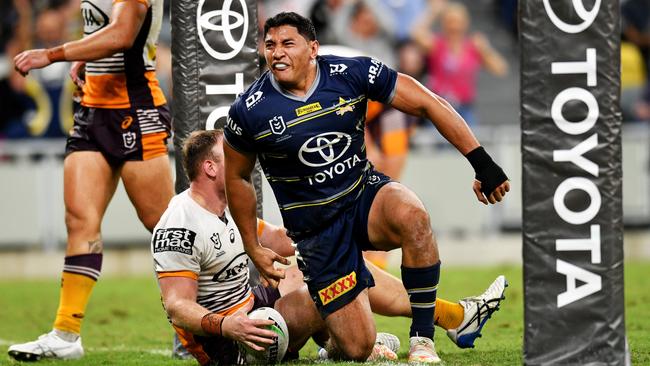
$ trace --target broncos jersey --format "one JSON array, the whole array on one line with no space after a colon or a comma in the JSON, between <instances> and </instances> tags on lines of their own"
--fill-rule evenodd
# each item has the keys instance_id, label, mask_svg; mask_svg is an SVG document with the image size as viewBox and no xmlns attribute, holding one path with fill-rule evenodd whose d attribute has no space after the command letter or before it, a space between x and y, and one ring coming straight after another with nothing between
<instances>
[{"instance_id":1,"label":"broncos jersey","mask_svg":"<svg viewBox=\"0 0 650 366\"><path fill-rule=\"evenodd\" d=\"M143 23L131 48L122 52L116 53L108 57L86 63L85 69L86 73L83 90L82 105L89 107L100 108L121 109L133 107L150 107L164 105L166 102L155 73L155 66L156 46L162 23L163 9L163 0L135 0L147 6L147 12ZM82 19L84 23L84 38L108 26L114 4L125 0L83 0L81 4Z\"/></svg>"},{"instance_id":2,"label":"broncos jersey","mask_svg":"<svg viewBox=\"0 0 650 366\"><path fill-rule=\"evenodd\" d=\"M172 198L167 209L154 229L151 244L155 270L159 277L176 276L192 278L198 281L197 303L213 312L224 312L252 298L249 283L248 257L244 251L242 240L234 221L227 211L222 218L208 211L193 200L187 190Z\"/></svg>"},{"instance_id":3,"label":"broncos jersey","mask_svg":"<svg viewBox=\"0 0 650 366\"><path fill-rule=\"evenodd\" d=\"M228 144L238 151L256 154L276 197L285 226L294 240L316 233L355 201L369 179L370 164L366 158L364 135L365 118L368 98L384 103L390 103L395 93L397 73L375 59L364 57L351 58L327 55L317 57L317 76L312 86L304 97L298 97L283 90L268 70L239 96L231 107L225 131L225 137Z\"/></svg>"}]
</instances>

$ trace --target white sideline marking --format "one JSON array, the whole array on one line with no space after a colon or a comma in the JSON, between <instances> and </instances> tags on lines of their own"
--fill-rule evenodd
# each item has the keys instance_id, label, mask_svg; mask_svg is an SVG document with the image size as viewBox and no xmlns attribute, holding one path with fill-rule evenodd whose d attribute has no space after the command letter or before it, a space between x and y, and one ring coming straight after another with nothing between
<instances>
[{"instance_id":1,"label":"white sideline marking","mask_svg":"<svg viewBox=\"0 0 650 366\"><path fill-rule=\"evenodd\" d=\"M123 345L114 347L84 347L84 351L85 350L92 352L143 352L156 355L160 355L171 356L171 347L168 349L143 349L123 346ZM12 341L4 339L0 339L0 346L8 346L19 343L18 341Z\"/></svg>"}]
</instances>

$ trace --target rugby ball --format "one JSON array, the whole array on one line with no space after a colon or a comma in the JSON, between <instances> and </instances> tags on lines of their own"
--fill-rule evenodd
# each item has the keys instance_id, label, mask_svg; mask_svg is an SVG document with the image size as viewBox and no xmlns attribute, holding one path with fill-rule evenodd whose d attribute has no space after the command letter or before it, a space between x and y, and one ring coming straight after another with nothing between
<instances>
[{"instance_id":1,"label":"rugby ball","mask_svg":"<svg viewBox=\"0 0 650 366\"><path fill-rule=\"evenodd\" d=\"M267 329L271 330L277 334L275 342L267 347L264 351L256 351L244 345L247 364L268 364L270 365L280 363L286 353L288 347L289 335L287 326L285 321L279 312L272 308L268 307L262 307L252 311L247 315L251 319L268 319L274 321L275 324L267 326Z\"/></svg>"}]
</instances>

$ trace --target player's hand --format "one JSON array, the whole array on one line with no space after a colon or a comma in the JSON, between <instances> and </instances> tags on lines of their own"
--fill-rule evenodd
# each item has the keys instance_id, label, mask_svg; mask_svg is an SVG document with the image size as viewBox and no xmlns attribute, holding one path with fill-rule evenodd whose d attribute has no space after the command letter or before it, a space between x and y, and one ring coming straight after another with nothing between
<instances>
[{"instance_id":1,"label":"player's hand","mask_svg":"<svg viewBox=\"0 0 650 366\"><path fill-rule=\"evenodd\" d=\"M72 80L79 88L83 88L85 81L85 67L86 61L78 61L73 63L71 68L69 74Z\"/></svg>"},{"instance_id":2,"label":"player's hand","mask_svg":"<svg viewBox=\"0 0 650 366\"><path fill-rule=\"evenodd\" d=\"M276 269L273 263L278 262L289 266L290 261L286 258L276 253L271 249L260 246L259 245L253 253L248 253L250 258L260 273L262 285L269 287L269 286L277 288L279 281L285 277L285 273L284 269Z\"/></svg>"},{"instance_id":3,"label":"player's hand","mask_svg":"<svg viewBox=\"0 0 650 366\"><path fill-rule=\"evenodd\" d=\"M266 348L262 346L273 344L273 339L277 335L272 331L265 328L264 326L273 325L275 321L268 319L251 319L246 315L253 308L253 301L249 301L247 305L243 307L233 314L225 317L222 324L222 333L224 337L237 341L256 351L262 351Z\"/></svg>"},{"instance_id":4,"label":"player's hand","mask_svg":"<svg viewBox=\"0 0 650 366\"><path fill-rule=\"evenodd\" d=\"M478 180L474 180L473 190L476 195L478 200L486 205L489 203L494 204L497 202L501 202L503 198L510 189L510 185L508 180L505 181L498 186L486 197L482 190L482 183Z\"/></svg>"},{"instance_id":5,"label":"player's hand","mask_svg":"<svg viewBox=\"0 0 650 366\"><path fill-rule=\"evenodd\" d=\"M21 53L14 57L15 70L19 72L21 75L26 76L29 71L33 69L42 68L51 64L51 63L47 55L47 49L33 49Z\"/></svg>"}]
</instances>

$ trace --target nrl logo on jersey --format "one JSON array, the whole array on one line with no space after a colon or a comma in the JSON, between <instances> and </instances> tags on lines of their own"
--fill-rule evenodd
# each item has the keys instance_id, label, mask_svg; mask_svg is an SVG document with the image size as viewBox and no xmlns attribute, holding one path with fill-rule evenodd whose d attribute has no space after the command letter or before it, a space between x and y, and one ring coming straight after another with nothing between
<instances>
[{"instance_id":1,"label":"nrl logo on jersey","mask_svg":"<svg viewBox=\"0 0 650 366\"><path fill-rule=\"evenodd\" d=\"M269 122L272 133L277 135L281 135L286 129L286 125L282 116L276 116L269 120Z\"/></svg>"},{"instance_id":2,"label":"nrl logo on jersey","mask_svg":"<svg viewBox=\"0 0 650 366\"><path fill-rule=\"evenodd\" d=\"M347 70L348 66L344 64L330 64L330 75L341 74L345 72Z\"/></svg>"},{"instance_id":3,"label":"nrl logo on jersey","mask_svg":"<svg viewBox=\"0 0 650 366\"><path fill-rule=\"evenodd\" d=\"M257 104L262 100L263 100L263 92L261 91L257 91L251 95L245 100L247 109L249 110Z\"/></svg>"},{"instance_id":4,"label":"nrl logo on jersey","mask_svg":"<svg viewBox=\"0 0 650 366\"><path fill-rule=\"evenodd\" d=\"M355 106L351 104L345 104L350 102L348 101L347 101L341 97L339 97L339 101L338 106L339 106L336 112L337 115L341 116L348 112L353 112L355 108Z\"/></svg>"}]
</instances>

